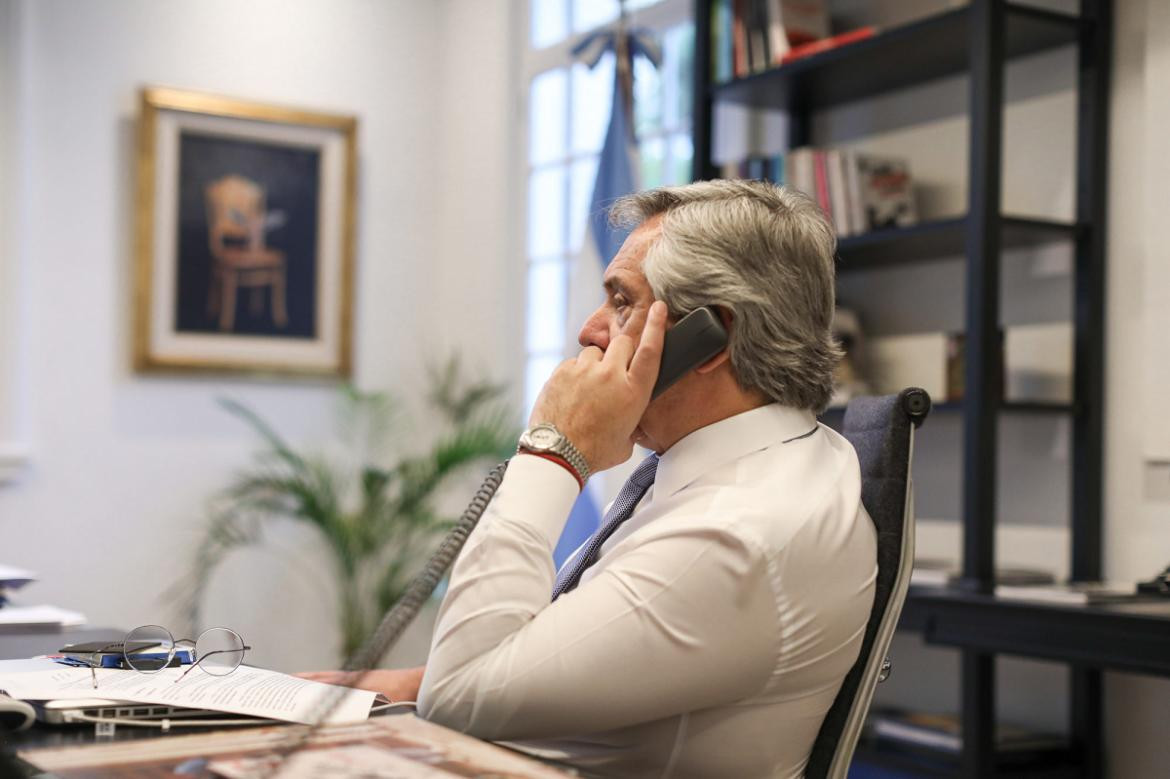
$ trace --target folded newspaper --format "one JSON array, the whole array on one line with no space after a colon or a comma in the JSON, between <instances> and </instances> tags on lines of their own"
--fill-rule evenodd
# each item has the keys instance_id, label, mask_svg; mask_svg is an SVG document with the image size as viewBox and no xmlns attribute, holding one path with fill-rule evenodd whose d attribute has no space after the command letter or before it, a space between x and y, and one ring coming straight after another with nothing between
<instances>
[{"instance_id":1,"label":"folded newspaper","mask_svg":"<svg viewBox=\"0 0 1170 779\"><path fill-rule=\"evenodd\" d=\"M90 669L65 666L48 659L0 661L0 690L17 700L40 701L101 698L122 701L217 711L311 725L325 711L335 695L343 696L324 721L327 725L360 722L368 718L376 693L362 690L349 690L251 666L242 666L227 676L217 676L196 670L179 680L186 669L176 668L149 674L120 669L96 669L97 685L95 690Z\"/></svg>"}]
</instances>

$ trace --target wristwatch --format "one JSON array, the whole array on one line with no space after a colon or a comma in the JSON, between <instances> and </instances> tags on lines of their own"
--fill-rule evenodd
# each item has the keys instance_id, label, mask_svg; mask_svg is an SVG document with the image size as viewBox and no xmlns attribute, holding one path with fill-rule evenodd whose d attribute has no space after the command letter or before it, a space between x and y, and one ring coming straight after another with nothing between
<instances>
[{"instance_id":1,"label":"wristwatch","mask_svg":"<svg viewBox=\"0 0 1170 779\"><path fill-rule=\"evenodd\" d=\"M592 472L582 453L551 423L540 423L524 431L520 437L517 452L525 451L540 454L553 454L563 459L576 471L582 485Z\"/></svg>"}]
</instances>

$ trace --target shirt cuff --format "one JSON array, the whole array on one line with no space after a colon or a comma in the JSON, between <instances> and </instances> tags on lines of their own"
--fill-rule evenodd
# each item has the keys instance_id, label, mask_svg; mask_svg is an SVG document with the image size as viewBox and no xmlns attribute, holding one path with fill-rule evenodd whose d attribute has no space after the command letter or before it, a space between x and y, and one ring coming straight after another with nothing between
<instances>
[{"instance_id":1,"label":"shirt cuff","mask_svg":"<svg viewBox=\"0 0 1170 779\"><path fill-rule=\"evenodd\" d=\"M581 489L577 479L562 466L538 456L520 453L511 458L506 473L493 501L493 514L514 521L522 522L538 531L548 542L550 552L555 547Z\"/></svg>"}]
</instances>

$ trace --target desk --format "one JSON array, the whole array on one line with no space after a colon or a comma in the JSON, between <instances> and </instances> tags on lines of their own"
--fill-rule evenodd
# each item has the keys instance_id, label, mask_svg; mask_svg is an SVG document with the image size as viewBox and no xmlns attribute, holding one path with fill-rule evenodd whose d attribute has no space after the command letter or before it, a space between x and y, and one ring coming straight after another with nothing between
<instances>
[{"instance_id":1,"label":"desk","mask_svg":"<svg viewBox=\"0 0 1170 779\"><path fill-rule=\"evenodd\" d=\"M928 643L1051 660L1104 669L1165 676L1170 676L1170 599L1149 600L1081 606L1018 601L942 588L913 587L907 599L899 627L920 632Z\"/></svg>"},{"instance_id":2,"label":"desk","mask_svg":"<svg viewBox=\"0 0 1170 779\"><path fill-rule=\"evenodd\" d=\"M92 726L37 726L5 738L0 733L0 750L7 753L15 751L24 762L65 779L72 777L173 777L176 766L186 762L190 779L213 776L205 770L208 761L260 756L284 745L297 726L259 726L195 732L188 730L165 736L155 729L118 727L113 738L96 744ZM378 750L374 757L388 763L409 761L419 777L469 777L489 775L503 779L565 779L569 774L498 746L456 732L409 715L380 715L362 723L318 729L297 759L305 759L322 750L343 750L326 757L331 763L355 752L345 750ZM13 659L51 652L65 644L87 641L121 640L125 632L101 628L52 633L0 635L0 659ZM7 767L0 761L0 776Z\"/></svg>"},{"instance_id":3,"label":"desk","mask_svg":"<svg viewBox=\"0 0 1170 779\"><path fill-rule=\"evenodd\" d=\"M323 728L314 733L307 747L288 760L293 761L319 758L332 767L359 752L369 752L381 767L395 769L394 776L416 776L431 779L490 776L499 779L564 779L572 775L505 749L421 720L412 715L374 717L363 723ZM206 770L212 762L264 756L285 744L292 728L283 726L268 726L149 739L132 743L117 742L77 747L22 751L19 757L63 779L100 779L132 775L135 779L174 778L177 766L184 765L184 775L193 779L215 776ZM314 776L318 771L293 763L288 776Z\"/></svg>"}]
</instances>

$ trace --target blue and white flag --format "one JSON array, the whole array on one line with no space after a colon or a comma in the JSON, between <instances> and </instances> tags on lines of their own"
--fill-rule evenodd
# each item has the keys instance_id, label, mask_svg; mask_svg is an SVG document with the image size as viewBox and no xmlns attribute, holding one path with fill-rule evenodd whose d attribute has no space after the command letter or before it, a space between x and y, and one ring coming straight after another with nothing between
<instances>
[{"instance_id":1,"label":"blue and white flag","mask_svg":"<svg viewBox=\"0 0 1170 779\"><path fill-rule=\"evenodd\" d=\"M615 62L610 120L601 152L588 212L588 221L581 253L574 262L568 292L568 315L569 329L566 340L566 355L578 354L577 330L603 300L602 282L605 269L617 253L628 234L626 230L610 228L607 209L618 198L637 190L637 157L632 120L627 108L633 101L623 97L622 70ZM554 560L558 568L598 527L601 516L600 507L609 489L595 477L576 501L554 553ZM616 60L618 36L625 36L628 73L632 74L634 58L641 55L658 67L661 54L643 31L622 31L620 24L618 29L593 33L582 40L573 50L574 56L581 57L589 67L595 67L607 51L614 51Z\"/></svg>"}]
</instances>

